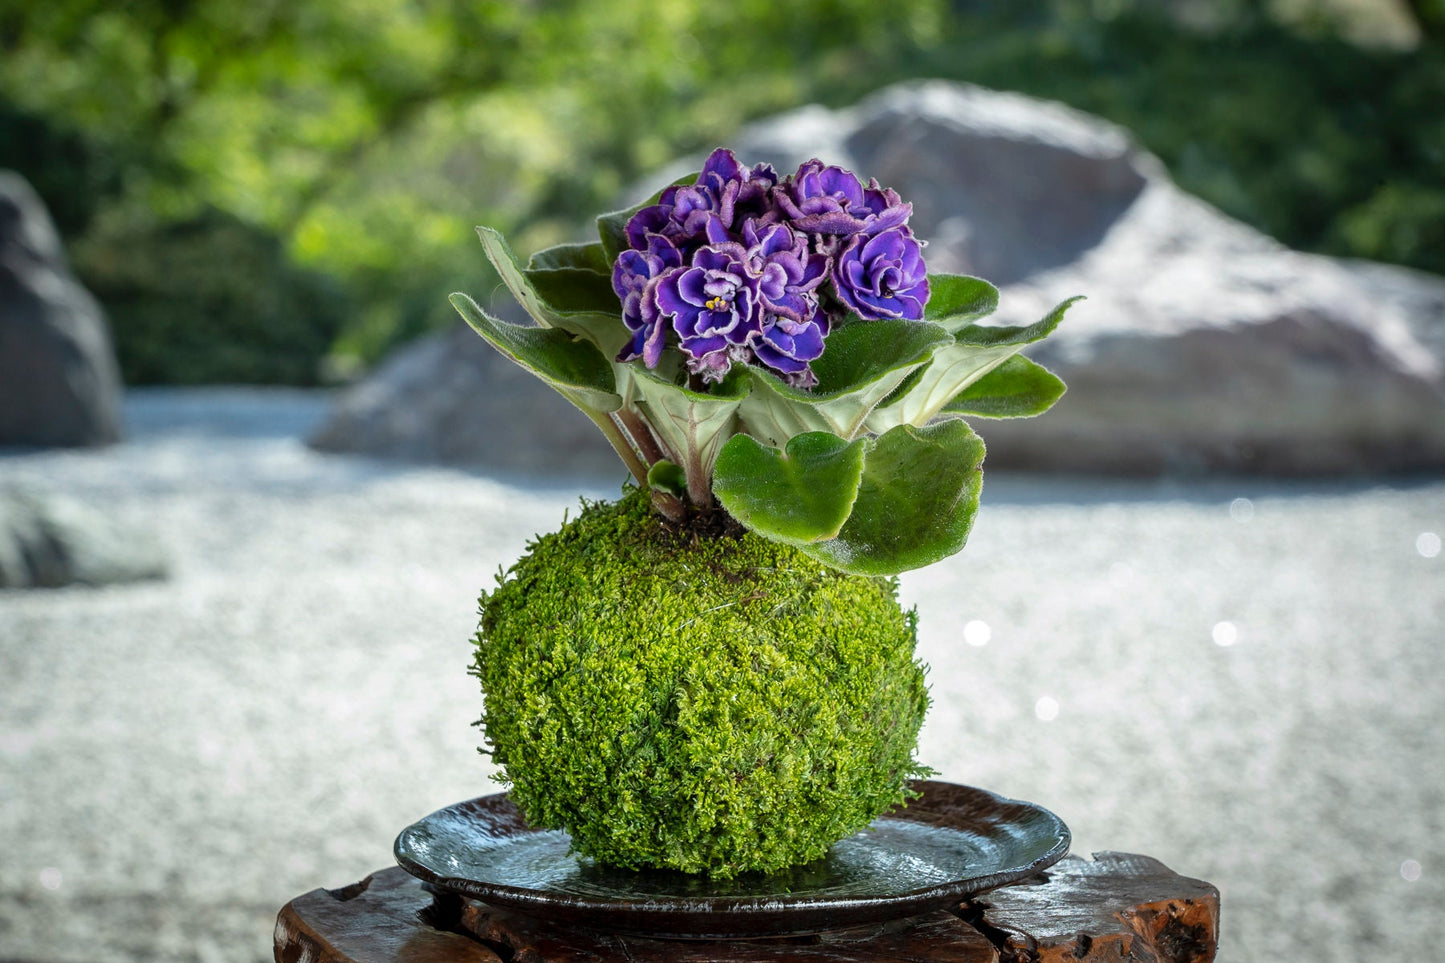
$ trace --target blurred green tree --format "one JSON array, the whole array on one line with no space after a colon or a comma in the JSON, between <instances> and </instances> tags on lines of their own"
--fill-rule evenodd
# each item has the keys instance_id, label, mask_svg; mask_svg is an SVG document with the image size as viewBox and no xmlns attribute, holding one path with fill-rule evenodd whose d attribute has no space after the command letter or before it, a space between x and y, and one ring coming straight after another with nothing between
<instances>
[{"instance_id":1,"label":"blurred green tree","mask_svg":"<svg viewBox=\"0 0 1445 963\"><path fill-rule=\"evenodd\" d=\"M722 5L689 0L212 0L13 0L0 6L0 161L27 174L56 211L83 278L110 292L125 291L134 311L116 312L119 340L130 381L194 381L195 364L166 349L174 325L137 320L179 295L165 271L146 270L126 251L173 257L179 236L199 250L234 251L244 229L255 257L212 263L214 272L261 271L250 286L213 277L187 303L200 341L246 339L246 317L268 318L270 344L287 323L302 329L281 339L299 356L266 371L263 358L209 369L215 380L316 380L326 355L368 363L398 341L451 320L444 292L494 286L471 240L474 223L496 224L527 250L565 239L641 175L679 153L714 147L750 118L813 99L839 106L893 80L914 76L952 77L1058 99L1125 124L1168 163L1183 186L1297 247L1388 259L1445 274L1437 213L1445 201L1445 50L1439 41L1439 0L1413 3L1425 41L1413 50L1362 49L1318 28L1285 30L1266 0L1221 0L1199 24L1180 13L1201 6L1150 0L926 0L889 6L857 0L744 0ZM284 277L310 315L261 290Z\"/></svg>"}]
</instances>

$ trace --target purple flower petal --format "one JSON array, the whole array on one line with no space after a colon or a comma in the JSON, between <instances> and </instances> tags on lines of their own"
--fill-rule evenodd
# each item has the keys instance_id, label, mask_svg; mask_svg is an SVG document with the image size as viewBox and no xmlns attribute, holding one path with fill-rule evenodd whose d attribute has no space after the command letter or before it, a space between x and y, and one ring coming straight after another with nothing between
<instances>
[{"instance_id":1,"label":"purple flower petal","mask_svg":"<svg viewBox=\"0 0 1445 963\"><path fill-rule=\"evenodd\" d=\"M930 292L920 245L906 227L895 227L874 235L865 234L854 237L838 257L833 272L835 292L842 302L864 319L897 318L920 320Z\"/></svg>"}]
</instances>

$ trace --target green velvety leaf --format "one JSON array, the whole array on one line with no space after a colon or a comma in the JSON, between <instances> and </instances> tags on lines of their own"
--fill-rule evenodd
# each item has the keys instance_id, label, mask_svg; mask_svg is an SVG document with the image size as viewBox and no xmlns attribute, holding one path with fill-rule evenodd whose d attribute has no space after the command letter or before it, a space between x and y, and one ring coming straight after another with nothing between
<instances>
[{"instance_id":1,"label":"green velvety leaf","mask_svg":"<svg viewBox=\"0 0 1445 963\"><path fill-rule=\"evenodd\" d=\"M588 312L614 316L620 328L621 303L613 289L610 277L588 270L573 268L527 269L523 276L539 297L558 314L573 312Z\"/></svg>"},{"instance_id":2,"label":"green velvety leaf","mask_svg":"<svg viewBox=\"0 0 1445 963\"><path fill-rule=\"evenodd\" d=\"M997 288L986 280L968 276L944 274L929 274L930 297L925 309L924 319L940 325L952 333L967 324L991 313L997 308L999 296Z\"/></svg>"},{"instance_id":3,"label":"green velvety leaf","mask_svg":"<svg viewBox=\"0 0 1445 963\"><path fill-rule=\"evenodd\" d=\"M627 209L601 215L596 219L602 248L609 272L619 253L628 247L625 231L626 224L640 209L656 204L660 199L662 191L658 191L647 199ZM688 185L695 183L700 172L694 172L675 181L669 186Z\"/></svg>"},{"instance_id":4,"label":"green velvety leaf","mask_svg":"<svg viewBox=\"0 0 1445 963\"><path fill-rule=\"evenodd\" d=\"M664 458L652 465L647 474L647 480L649 488L678 496L685 496L687 491L686 474L680 466Z\"/></svg>"},{"instance_id":5,"label":"green velvety leaf","mask_svg":"<svg viewBox=\"0 0 1445 963\"><path fill-rule=\"evenodd\" d=\"M795 435L809 431L827 431L849 440L862 430L870 412L913 371L926 363L936 349L952 344L953 338L935 324L897 320L856 321L841 326L829 335L823 356L812 364L820 384L810 391L791 387L760 367L749 366L755 388L738 413L750 434L776 448Z\"/></svg>"},{"instance_id":6,"label":"green velvety leaf","mask_svg":"<svg viewBox=\"0 0 1445 963\"><path fill-rule=\"evenodd\" d=\"M533 253L526 270L582 269L609 276L613 266L607 258L599 241L588 243L565 243Z\"/></svg>"},{"instance_id":7,"label":"green velvety leaf","mask_svg":"<svg viewBox=\"0 0 1445 963\"><path fill-rule=\"evenodd\" d=\"M969 325L956 332L956 340L960 343L981 346L996 346L1015 345L1021 347L1042 340L1055 330L1069 307L1078 301L1083 300L1083 296L1074 296L1063 301L1038 322L1025 326L999 326Z\"/></svg>"},{"instance_id":8,"label":"green velvety leaf","mask_svg":"<svg viewBox=\"0 0 1445 963\"><path fill-rule=\"evenodd\" d=\"M744 526L768 539L797 546L835 537L849 516L862 477L866 438L849 442L827 432L810 432L791 437L783 451L763 445L747 435L735 435L723 446L715 464L713 490L722 506Z\"/></svg>"},{"instance_id":9,"label":"green velvety leaf","mask_svg":"<svg viewBox=\"0 0 1445 963\"><path fill-rule=\"evenodd\" d=\"M566 267L522 269L516 256L500 233L488 227L480 226L476 229L488 257L509 290L528 314L542 327L556 327L593 342L606 357L615 357L628 340L629 335L621 319L621 305L610 285L610 279L587 270Z\"/></svg>"},{"instance_id":10,"label":"green velvety leaf","mask_svg":"<svg viewBox=\"0 0 1445 963\"><path fill-rule=\"evenodd\" d=\"M1066 391L1065 383L1049 370L1018 353L1012 356L958 394L942 409L942 413L992 418L1031 417L1047 411Z\"/></svg>"},{"instance_id":11,"label":"green velvety leaf","mask_svg":"<svg viewBox=\"0 0 1445 963\"><path fill-rule=\"evenodd\" d=\"M1072 298L1060 304L1036 324L1025 326L985 326L968 324L958 329L951 343L934 351L932 362L920 371L905 387L871 412L867 421L867 429L880 433L902 425L922 426L926 424L965 389L1014 356L1026 345L1043 339L1057 327L1067 310L1079 298Z\"/></svg>"},{"instance_id":12,"label":"green velvety leaf","mask_svg":"<svg viewBox=\"0 0 1445 963\"><path fill-rule=\"evenodd\" d=\"M805 553L852 575L890 575L924 566L958 552L965 543L977 510L982 481L983 441L961 420L951 420L920 428L904 425L878 436L865 457L863 473L851 513L836 538L797 546Z\"/></svg>"},{"instance_id":13,"label":"green velvety leaf","mask_svg":"<svg viewBox=\"0 0 1445 963\"><path fill-rule=\"evenodd\" d=\"M526 278L519 261L501 233L487 226L478 226L476 230L488 258L498 272L504 284L527 313L542 327L554 327L555 312L536 292Z\"/></svg>"},{"instance_id":14,"label":"green velvety leaf","mask_svg":"<svg viewBox=\"0 0 1445 963\"><path fill-rule=\"evenodd\" d=\"M484 311L466 294L451 294L451 303L474 330L502 353L546 382L574 404L590 413L614 411L621 405L611 364L594 345L559 329L516 325L493 318Z\"/></svg>"},{"instance_id":15,"label":"green velvety leaf","mask_svg":"<svg viewBox=\"0 0 1445 963\"><path fill-rule=\"evenodd\" d=\"M745 372L739 369L705 393L695 392L665 380L650 370L632 365L617 364L615 368L629 379L627 393L652 428L658 440L677 463L683 467L700 496L704 491L719 450L736 428L736 415L739 405L749 393L750 386Z\"/></svg>"}]
</instances>

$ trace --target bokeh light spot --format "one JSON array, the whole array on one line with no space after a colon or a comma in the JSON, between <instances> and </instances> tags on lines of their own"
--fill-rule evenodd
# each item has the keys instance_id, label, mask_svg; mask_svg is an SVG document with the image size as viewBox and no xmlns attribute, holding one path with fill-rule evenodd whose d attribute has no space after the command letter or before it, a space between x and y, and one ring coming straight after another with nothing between
<instances>
[{"instance_id":1,"label":"bokeh light spot","mask_svg":"<svg viewBox=\"0 0 1445 963\"><path fill-rule=\"evenodd\" d=\"M1035 703L1035 715L1039 720L1047 722L1052 721L1057 718L1060 710L1060 705L1057 700L1049 696L1042 696Z\"/></svg>"},{"instance_id":2,"label":"bokeh light spot","mask_svg":"<svg viewBox=\"0 0 1445 963\"><path fill-rule=\"evenodd\" d=\"M1418 861L1411 859L1404 860L1400 867L1400 874L1402 878L1408 882L1414 882L1420 879L1422 872L1422 866Z\"/></svg>"},{"instance_id":3,"label":"bokeh light spot","mask_svg":"<svg viewBox=\"0 0 1445 963\"><path fill-rule=\"evenodd\" d=\"M1229 621L1220 621L1213 626L1212 637L1215 644L1224 647L1232 646L1239 640L1239 631L1235 624Z\"/></svg>"},{"instance_id":4,"label":"bokeh light spot","mask_svg":"<svg viewBox=\"0 0 1445 963\"><path fill-rule=\"evenodd\" d=\"M980 647L987 645L991 638L991 630L988 624L980 620L971 620L964 625L963 634L965 642L971 646Z\"/></svg>"},{"instance_id":5,"label":"bokeh light spot","mask_svg":"<svg viewBox=\"0 0 1445 963\"><path fill-rule=\"evenodd\" d=\"M60 869L53 867L42 868L39 874L39 880L41 884L45 889L53 891L59 890L63 883L63 877Z\"/></svg>"},{"instance_id":6,"label":"bokeh light spot","mask_svg":"<svg viewBox=\"0 0 1445 963\"><path fill-rule=\"evenodd\" d=\"M1251 499L1240 497L1232 500L1229 506L1230 517L1237 522L1246 522L1252 520L1255 514L1255 508Z\"/></svg>"},{"instance_id":7,"label":"bokeh light spot","mask_svg":"<svg viewBox=\"0 0 1445 963\"><path fill-rule=\"evenodd\" d=\"M1417 553L1426 558L1435 558L1440 554L1442 547L1442 539L1436 532L1425 531L1418 535L1415 542Z\"/></svg>"}]
</instances>

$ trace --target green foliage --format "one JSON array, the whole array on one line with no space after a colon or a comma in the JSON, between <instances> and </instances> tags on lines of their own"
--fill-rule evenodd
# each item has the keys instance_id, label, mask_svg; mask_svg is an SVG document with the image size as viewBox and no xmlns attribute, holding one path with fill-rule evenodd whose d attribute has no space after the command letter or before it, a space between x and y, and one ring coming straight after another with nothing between
<instances>
[{"instance_id":1,"label":"green foliage","mask_svg":"<svg viewBox=\"0 0 1445 963\"><path fill-rule=\"evenodd\" d=\"M51 216L63 238L72 238L82 233L90 224L98 208L121 192L120 166L115 159L98 150L96 145L75 130L58 125L39 115L19 109L0 95L0 169L21 170L47 204Z\"/></svg>"},{"instance_id":2,"label":"green foliage","mask_svg":"<svg viewBox=\"0 0 1445 963\"><path fill-rule=\"evenodd\" d=\"M791 548L749 535L699 539L671 533L650 510L645 494L635 490L615 504L592 504L558 532L539 538L492 592L483 595L474 669L486 695L483 724L489 751L509 782L511 794L533 825L567 829L578 852L623 867L655 866L725 877L809 862L907 796L906 781L925 772L912 757L928 701L923 667L914 661L915 616L899 609L894 581L841 575Z\"/></svg>"},{"instance_id":3,"label":"green foliage","mask_svg":"<svg viewBox=\"0 0 1445 963\"><path fill-rule=\"evenodd\" d=\"M983 441L961 420L946 419L920 427L902 423L875 437L863 437L848 445L828 432L810 432L793 437L781 453L741 434L729 440L718 460L714 487L720 503L749 529L768 538L796 546L806 554L844 572L860 575L888 575L922 567L962 550L978 508L982 482Z\"/></svg>"},{"instance_id":4,"label":"green foliage","mask_svg":"<svg viewBox=\"0 0 1445 963\"><path fill-rule=\"evenodd\" d=\"M131 384L275 383L307 385L319 383L323 359L348 315L348 303L331 278L296 268L286 257L277 238L216 210L185 221L135 230L117 227L95 234L74 250L77 269L108 309L124 380Z\"/></svg>"},{"instance_id":5,"label":"green foliage","mask_svg":"<svg viewBox=\"0 0 1445 963\"><path fill-rule=\"evenodd\" d=\"M699 0L566 0L552 4L441 0L235 4L225 0L144 0L118 5L85 0L0 5L0 162L20 169L46 198L68 240L161 247L165 233L213 208L278 239L291 264L334 277L353 306L332 336L323 315L312 338L329 338L331 353L370 362L398 342L451 319L438 291L492 289L497 278L473 265L465 242L476 222L505 228L525 253L570 238L585 213L607 208L627 185L678 154L725 144L743 121L813 100L840 107L891 81L922 76L953 78L1060 100L1116 120L1162 157L1182 186L1295 247L1387 260L1445 274L1440 211L1445 205L1445 20L1439 0L1410 3L1424 38L1416 49L1366 49L1321 21L1282 25L1264 12L1282 6L1236 0L1206 6L1213 22L1202 29L1166 19L1167 4L1136 0L881 5L854 0L707 4ZM119 334L123 353L159 358L171 322L131 323ZM253 336L243 326L209 332L219 351L222 341ZM536 282L568 308L551 283L570 279L555 274ZM146 309L178 315L186 298L177 306L153 300ZM160 379L194 368L151 365ZM223 276L230 266L217 259L208 273Z\"/></svg>"},{"instance_id":6,"label":"green foliage","mask_svg":"<svg viewBox=\"0 0 1445 963\"><path fill-rule=\"evenodd\" d=\"M658 511L678 522L690 508L707 512L716 501L750 531L796 548L844 572L865 575L895 574L932 563L963 548L978 506L984 445L958 416L1024 417L1041 413L1064 393L1061 380L1033 362L1012 363L1021 349L1052 334L1075 299L1066 300L1033 326L984 326L973 323L996 308L999 292L982 279L940 274L933 279L938 292L925 321L844 319L815 363L818 385L811 390L795 389L758 365L737 366L719 383L698 391L687 382L678 348L664 348L656 372L635 363L606 362L616 351L619 307L605 271L608 261L595 244L567 244L538 252L524 269L499 231L478 227L483 248L511 293L538 326L527 328L495 320L462 293L451 300L470 325L499 350L549 384L598 424L642 488L654 492ZM598 218L602 251L616 237L621 217Z\"/></svg>"}]
</instances>

